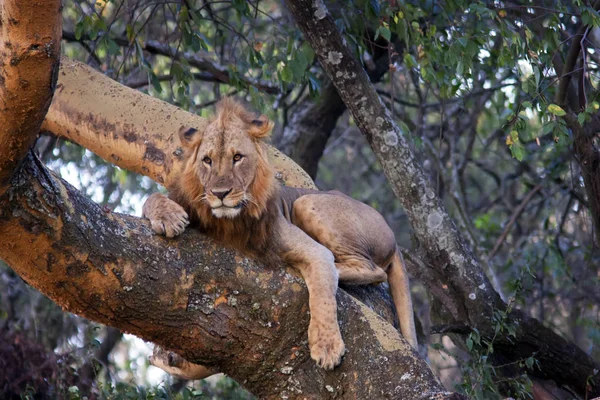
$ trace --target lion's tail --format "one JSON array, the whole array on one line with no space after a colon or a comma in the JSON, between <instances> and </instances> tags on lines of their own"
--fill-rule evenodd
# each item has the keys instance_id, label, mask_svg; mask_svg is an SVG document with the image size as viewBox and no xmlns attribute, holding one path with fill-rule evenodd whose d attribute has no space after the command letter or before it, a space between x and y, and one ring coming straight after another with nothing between
<instances>
[{"instance_id":1,"label":"lion's tail","mask_svg":"<svg viewBox=\"0 0 600 400\"><path fill-rule=\"evenodd\" d=\"M416 349L418 349L418 345L415 327L409 279L400 251L397 248L392 262L387 272L388 276L388 281L390 289L399 320L401 333L406 340Z\"/></svg>"}]
</instances>

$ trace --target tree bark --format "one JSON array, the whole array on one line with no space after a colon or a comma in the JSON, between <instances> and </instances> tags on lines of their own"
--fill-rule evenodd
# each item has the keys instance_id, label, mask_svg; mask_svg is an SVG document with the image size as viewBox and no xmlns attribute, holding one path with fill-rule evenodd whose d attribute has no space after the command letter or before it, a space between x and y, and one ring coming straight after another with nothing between
<instances>
[{"instance_id":1,"label":"tree bark","mask_svg":"<svg viewBox=\"0 0 600 400\"><path fill-rule=\"evenodd\" d=\"M15 175L10 188L0 199L0 237L13 239L0 241L0 256L30 284L43 292L67 310L133 334L177 352L187 359L226 372L260 398L391 398L418 399L447 395L427 365L398 334L396 330L367 307L341 290L338 296L340 322L349 352L341 366L331 373L318 368L310 358L306 334L309 318L306 286L295 270L276 266L263 266L231 250L223 248L191 229L175 240L154 235L147 222L138 218L106 212L47 170L31 153Z\"/></svg>"},{"instance_id":2,"label":"tree bark","mask_svg":"<svg viewBox=\"0 0 600 400\"><path fill-rule=\"evenodd\" d=\"M6 190L8 181L17 164L21 161L34 141L38 130L51 101L59 63L62 19L60 14L61 4L60 0L49 0L41 8L39 2L31 1L5 0L0 3L0 194Z\"/></svg>"},{"instance_id":3,"label":"tree bark","mask_svg":"<svg viewBox=\"0 0 600 400\"><path fill-rule=\"evenodd\" d=\"M421 267L409 271L425 284L439 311L436 322L450 326L462 326L461 330L475 328L490 338L494 336L494 311L506 309L506 305L492 288L479 263L464 241L413 155L403 131L397 126L371 84L364 70L347 47L322 1L302 0L286 0L287 5L316 54L322 66L333 83L357 124L369 142L394 191L407 213L423 259ZM591 393L595 396L600 395L599 365L575 345L566 341L534 319L514 311L507 322L517 329L517 338L499 337L494 346L496 354L500 353L504 362L517 361L533 355L540 363L542 371L530 371L533 375L550 378L561 384L573 387L581 396L589 394L588 379L594 383Z\"/></svg>"}]
</instances>

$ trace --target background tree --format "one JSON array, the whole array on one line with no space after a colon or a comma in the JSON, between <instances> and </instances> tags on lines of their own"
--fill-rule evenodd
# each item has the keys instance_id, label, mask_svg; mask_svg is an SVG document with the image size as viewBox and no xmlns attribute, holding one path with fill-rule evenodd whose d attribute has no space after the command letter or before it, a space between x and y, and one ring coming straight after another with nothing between
<instances>
[{"instance_id":1,"label":"background tree","mask_svg":"<svg viewBox=\"0 0 600 400\"><path fill-rule=\"evenodd\" d=\"M597 360L598 320L598 160L595 98L597 83L596 49L598 17L596 4L543 2L474 3L457 1L440 3L355 1L330 3L313 10L319 16L328 11L356 58L377 84L376 89L431 182L432 196L440 198L473 250L495 289L508 304L508 310L520 309L579 347ZM337 188L378 208L394 228L400 244L411 250L412 274L425 286L416 288L418 314L429 337L431 362L450 388L458 382L469 395L492 399L501 390L519 397L531 392L529 377L552 378L582 398L596 390L593 365L567 383L555 376L573 369L564 364L554 373L538 362L544 354L512 350L507 344L519 337L518 327L498 300L491 301L446 278L462 279L451 263L432 257L430 248L413 230L382 172L391 166L379 163L351 117L295 25L291 14L277 2L84 2L64 2L63 19L64 54L88 63L116 80L203 115L221 94L240 94L279 122L274 141L311 173L320 189ZM119 211L134 212L147 192L156 190L152 181L113 166L70 142L48 135L37 141L41 159L97 201ZM47 311L45 300L31 301L33 294L8 270L3 270L2 308L6 310L5 326L35 335L47 351L64 354L67 341L89 330L88 343L103 342L103 330L88 329L83 321ZM464 303L486 311L492 336L473 323L476 318L456 319L447 304L461 311ZM331 63L343 69L347 61L332 53ZM64 325L39 320L45 314ZM88 362L76 352L75 366ZM108 381L119 382L117 372Z\"/></svg>"}]
</instances>

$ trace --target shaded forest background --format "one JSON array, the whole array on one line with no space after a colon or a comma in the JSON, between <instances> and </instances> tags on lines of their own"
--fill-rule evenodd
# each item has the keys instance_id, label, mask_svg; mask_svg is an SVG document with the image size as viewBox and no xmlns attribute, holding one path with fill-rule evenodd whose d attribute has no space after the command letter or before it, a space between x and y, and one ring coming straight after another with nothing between
<instances>
[{"instance_id":1,"label":"shaded forest background","mask_svg":"<svg viewBox=\"0 0 600 400\"><path fill-rule=\"evenodd\" d=\"M486 268L489 279L506 302L543 322L597 360L600 336L598 226L593 224L600 198L578 139L583 127L598 168L597 124L599 5L582 2L457 2L327 1L327 7L412 146L435 189ZM371 150L289 14L279 1L63 1L63 54L92 66L121 83L207 117L220 96L239 96L277 122L271 143L298 162L314 179L319 189L337 189L373 206L383 214L403 248L418 249L405 216ZM0 263L0 364L26 397L37 392L97 397L124 396L168 398L179 396L251 397L229 380L185 386L166 377L147 380L147 362L139 342L117 331L65 313ZM493 340L480 348L475 330L460 349L429 319L431 303L424 288L413 278L414 309L422 327L423 352L447 387L481 399L498 397L498 386L508 385L513 396L527 399L533 391L525 374L506 382L487 360L493 353ZM35 147L43 162L106 209L139 215L144 198L160 188L152 181L109 164L82 147L42 134ZM498 335L511 336L511 329L498 316ZM536 369L535 356L522 359L523 368ZM577 42L584 50L573 59L568 58Z\"/></svg>"}]
</instances>

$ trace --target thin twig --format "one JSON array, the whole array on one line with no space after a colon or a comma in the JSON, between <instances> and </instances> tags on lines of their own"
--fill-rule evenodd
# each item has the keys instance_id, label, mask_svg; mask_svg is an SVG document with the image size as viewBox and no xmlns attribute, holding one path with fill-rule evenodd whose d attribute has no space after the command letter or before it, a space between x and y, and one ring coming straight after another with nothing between
<instances>
[{"instance_id":1,"label":"thin twig","mask_svg":"<svg viewBox=\"0 0 600 400\"><path fill-rule=\"evenodd\" d=\"M497 253L504 242L510 230L529 202L536 193L541 190L542 186L537 184L526 196L515 210L512 215L508 223L505 227L502 233L498 239L494 247L488 256L488 260L491 260Z\"/></svg>"}]
</instances>

